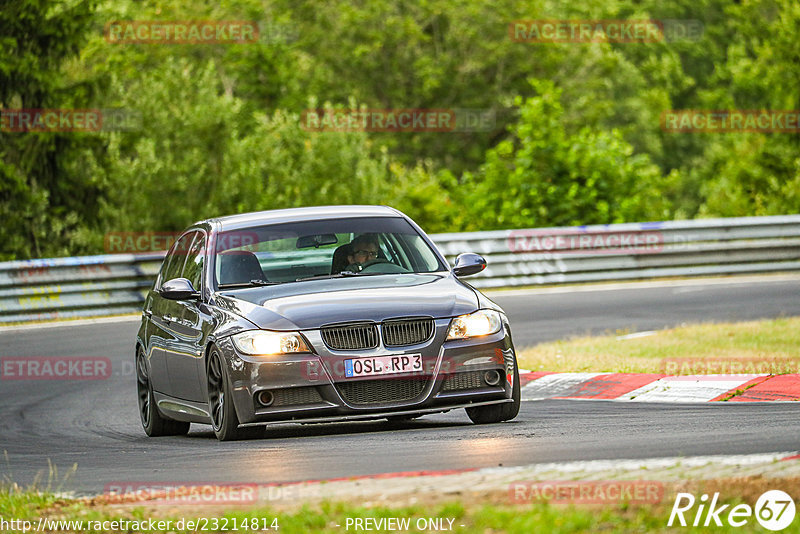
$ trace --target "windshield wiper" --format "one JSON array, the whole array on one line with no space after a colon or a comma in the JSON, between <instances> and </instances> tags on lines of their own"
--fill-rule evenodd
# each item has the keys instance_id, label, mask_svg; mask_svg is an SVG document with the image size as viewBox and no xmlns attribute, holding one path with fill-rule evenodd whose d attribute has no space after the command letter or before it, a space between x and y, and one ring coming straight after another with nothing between
<instances>
[{"instance_id":1,"label":"windshield wiper","mask_svg":"<svg viewBox=\"0 0 800 534\"><path fill-rule=\"evenodd\" d=\"M366 273L362 272L344 271L337 274L325 275L319 275L301 278L296 279L296 282L314 280L319 280L352 277L361 277L385 275L406 274L412 274L410 273L395 273L373 272Z\"/></svg>"},{"instance_id":2,"label":"windshield wiper","mask_svg":"<svg viewBox=\"0 0 800 534\"><path fill-rule=\"evenodd\" d=\"M254 279L247 282L228 283L218 285L219 289L224 289L242 287L253 287L273 285L277 285L279 282L270 282L263 280Z\"/></svg>"},{"instance_id":3,"label":"windshield wiper","mask_svg":"<svg viewBox=\"0 0 800 534\"><path fill-rule=\"evenodd\" d=\"M294 281L298 281L296 282L311 280L317 280L328 279L349 277L362 275L353 271L346 270L339 273L327 275L316 275L308 277L299 278Z\"/></svg>"}]
</instances>

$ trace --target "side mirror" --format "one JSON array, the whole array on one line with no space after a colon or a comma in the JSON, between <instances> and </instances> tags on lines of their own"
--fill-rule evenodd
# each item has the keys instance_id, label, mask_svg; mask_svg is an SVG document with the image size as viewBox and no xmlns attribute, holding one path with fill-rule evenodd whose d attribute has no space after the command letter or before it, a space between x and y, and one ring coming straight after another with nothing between
<instances>
[{"instance_id":1,"label":"side mirror","mask_svg":"<svg viewBox=\"0 0 800 534\"><path fill-rule=\"evenodd\" d=\"M171 300L184 300L196 298L199 298L200 293L194 289L191 282L185 278L176 278L163 283L159 293L164 298Z\"/></svg>"},{"instance_id":2,"label":"side mirror","mask_svg":"<svg viewBox=\"0 0 800 534\"><path fill-rule=\"evenodd\" d=\"M453 270L454 273L458 276L466 276L476 274L482 271L486 268L487 264L486 260L480 255L473 253L463 253L457 256Z\"/></svg>"}]
</instances>

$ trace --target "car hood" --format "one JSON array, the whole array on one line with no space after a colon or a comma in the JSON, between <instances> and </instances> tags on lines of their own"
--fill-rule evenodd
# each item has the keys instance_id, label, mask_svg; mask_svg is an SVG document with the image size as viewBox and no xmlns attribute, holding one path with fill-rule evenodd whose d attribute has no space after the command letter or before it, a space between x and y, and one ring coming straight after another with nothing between
<instances>
[{"instance_id":1,"label":"car hood","mask_svg":"<svg viewBox=\"0 0 800 534\"><path fill-rule=\"evenodd\" d=\"M216 300L218 306L247 318L260 328L278 330L315 329L327 324L354 321L381 321L391 318L414 316L451 317L472 312L478 308L478 298L472 289L449 274L403 274L315 280L231 291L220 291Z\"/></svg>"}]
</instances>

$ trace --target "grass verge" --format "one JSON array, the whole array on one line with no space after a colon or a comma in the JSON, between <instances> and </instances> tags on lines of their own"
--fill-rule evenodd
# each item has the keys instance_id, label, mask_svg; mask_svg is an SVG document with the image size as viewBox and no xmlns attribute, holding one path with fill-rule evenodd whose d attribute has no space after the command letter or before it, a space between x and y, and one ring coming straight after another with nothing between
<instances>
[{"instance_id":1,"label":"grass verge","mask_svg":"<svg viewBox=\"0 0 800 534\"><path fill-rule=\"evenodd\" d=\"M800 373L800 318L781 318L749 322L701 324L662 330L646 335L631 335L627 332L617 332L611 335L582 337L540 344L520 351L518 355L520 367L534 371L571 372L586 372L675 373L676 368L680 374L776 373Z\"/></svg>"},{"instance_id":2,"label":"grass verge","mask_svg":"<svg viewBox=\"0 0 800 534\"><path fill-rule=\"evenodd\" d=\"M684 483L672 489L660 504L651 505L630 505L626 503L578 506L537 501L520 504L508 504L508 494L497 493L476 498L425 505L371 507L345 502L324 502L312 505L299 503L292 511L275 512L267 507L216 512L193 509L181 510L173 506L125 508L90 505L84 501L64 499L40 493L0 487L0 520L30 521L34 531L40 518L47 518L46 527L38 532L108 533L113 532L255 532L300 533L338 533L370 530L388 532L433 532L442 531L487 534L505 532L513 533L666 532L708 532L708 527L667 527L676 491L687 491L695 494L720 492L720 504L754 504L765 490L779 488L796 496L800 479L768 479L752 477L734 480L723 479ZM725 524L723 514L723 527L712 527L715 532L764 532L754 516L741 528ZM23 532L6 523L2 532ZM128 521L115 529L112 521ZM687 516L690 525L696 510ZM358 528L357 520L361 520L362 528ZM379 523L382 519L395 523ZM58 527L52 521L62 521ZM190 520L196 522L188 529Z\"/></svg>"}]
</instances>

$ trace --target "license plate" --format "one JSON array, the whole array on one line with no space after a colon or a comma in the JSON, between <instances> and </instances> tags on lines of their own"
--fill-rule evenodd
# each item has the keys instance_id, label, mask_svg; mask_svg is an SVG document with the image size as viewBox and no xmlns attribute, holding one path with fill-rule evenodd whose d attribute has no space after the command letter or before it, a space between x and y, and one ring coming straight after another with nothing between
<instances>
[{"instance_id":1,"label":"license plate","mask_svg":"<svg viewBox=\"0 0 800 534\"><path fill-rule=\"evenodd\" d=\"M351 359L345 360L345 376L348 377L372 376L399 373L421 371L423 370L422 354L404 354L402 355L396 355Z\"/></svg>"}]
</instances>

